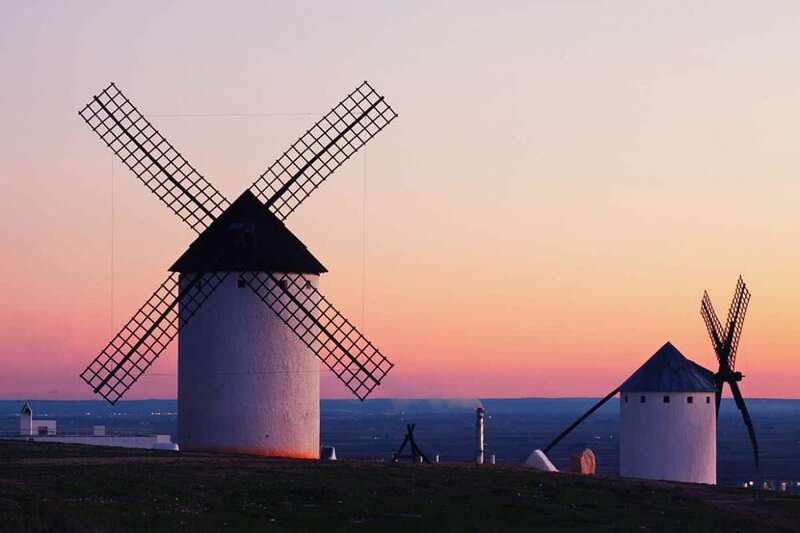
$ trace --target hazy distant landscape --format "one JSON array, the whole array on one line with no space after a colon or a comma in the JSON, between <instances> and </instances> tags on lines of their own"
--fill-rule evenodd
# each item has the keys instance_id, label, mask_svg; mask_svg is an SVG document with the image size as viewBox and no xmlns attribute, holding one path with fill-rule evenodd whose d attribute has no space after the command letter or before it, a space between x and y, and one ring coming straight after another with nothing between
<instances>
[{"instance_id":1,"label":"hazy distant landscape","mask_svg":"<svg viewBox=\"0 0 800 533\"><path fill-rule=\"evenodd\" d=\"M321 439L323 444L335 445L339 458L389 459L402 440L406 423L417 423L416 438L423 451L431 457L438 453L443 461L471 461L474 448L474 408L479 404L479 400L391 400L375 399L363 403L353 400L322 400ZM721 409L718 442L718 476L720 484L738 484L746 480L800 481L800 400L749 399L748 405L754 420L761 450L762 465L759 471L754 468L752 453L745 429L732 401L724 400ZM544 446L568 424L587 409L596 400L587 398L533 399L480 399L487 412L487 453L496 455L497 463L521 463L534 448ZM57 419L59 433L88 433L94 424L105 424L112 433L169 433L176 439L177 419L177 404L175 400L142 400L138 401L120 401L115 407L100 401L31 401L35 417ZM592 448L597 456L599 473L616 474L618 467L617 435L619 421L617 400L612 400L554 448L550 455L557 467L565 468L571 450L584 446ZM0 434L13 435L18 433L18 413L23 401L0 401Z\"/></svg>"}]
</instances>

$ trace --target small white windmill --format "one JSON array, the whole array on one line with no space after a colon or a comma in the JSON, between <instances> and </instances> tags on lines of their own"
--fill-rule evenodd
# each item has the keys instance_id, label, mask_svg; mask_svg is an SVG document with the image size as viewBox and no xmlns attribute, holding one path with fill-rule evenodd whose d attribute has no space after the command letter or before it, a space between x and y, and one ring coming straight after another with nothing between
<instances>
[{"instance_id":1,"label":"small white windmill","mask_svg":"<svg viewBox=\"0 0 800 533\"><path fill-rule=\"evenodd\" d=\"M743 378L742 372L734 372L736 354L751 293L739 277L724 329L714 311L708 294L704 293L701 303L701 314L707 327L718 362L717 373L709 370L686 358L669 341L621 385L600 400L544 448L545 454L595 411L619 393L621 399L620 474L624 476L712 484L716 483L716 433L723 386L728 383L749 435L757 468L759 463L759 453L754 427L738 384Z\"/></svg>"}]
</instances>

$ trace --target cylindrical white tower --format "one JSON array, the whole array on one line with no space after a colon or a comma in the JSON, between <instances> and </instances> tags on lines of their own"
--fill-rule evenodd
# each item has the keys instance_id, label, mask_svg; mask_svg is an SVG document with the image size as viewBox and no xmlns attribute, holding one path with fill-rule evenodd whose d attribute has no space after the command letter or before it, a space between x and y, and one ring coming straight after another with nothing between
<instances>
[{"instance_id":1,"label":"cylindrical white tower","mask_svg":"<svg viewBox=\"0 0 800 533\"><path fill-rule=\"evenodd\" d=\"M629 477L712 484L716 484L716 430L714 392L655 392L629 391L621 394L620 476Z\"/></svg>"},{"instance_id":2,"label":"cylindrical white tower","mask_svg":"<svg viewBox=\"0 0 800 533\"><path fill-rule=\"evenodd\" d=\"M240 282L236 272L227 277L179 334L178 363L178 440L181 450L202 450L232 452L272 456L319 459L319 360L258 296L246 285ZM318 287L319 275L305 274L306 278L314 287Z\"/></svg>"},{"instance_id":3,"label":"cylindrical white tower","mask_svg":"<svg viewBox=\"0 0 800 533\"><path fill-rule=\"evenodd\" d=\"M27 402L25 403L22 408L20 412L20 435L24 436L28 436L33 435L33 428L32 409Z\"/></svg>"},{"instance_id":4,"label":"cylindrical white tower","mask_svg":"<svg viewBox=\"0 0 800 533\"><path fill-rule=\"evenodd\" d=\"M318 287L319 277L326 269L269 209L250 191L245 191L197 238L170 269L180 273L180 286L186 289L199 273L230 273L180 330L178 346L178 442L182 450L209 450L295 458L319 458L319 359L254 291L240 273L272 273L277 283L286 283L281 273L304 275L307 282L306 290ZM183 320L197 307L196 296L205 291L203 285L191 285L178 310ZM278 291L284 299L287 286ZM293 295L303 301L302 294Z\"/></svg>"},{"instance_id":5,"label":"cylindrical white tower","mask_svg":"<svg viewBox=\"0 0 800 533\"><path fill-rule=\"evenodd\" d=\"M713 374L687 359L668 342L621 386L620 395L621 417L620 452L620 476L712 484L716 484L716 419Z\"/></svg>"},{"instance_id":6,"label":"cylindrical white tower","mask_svg":"<svg viewBox=\"0 0 800 533\"><path fill-rule=\"evenodd\" d=\"M476 463L481 466L484 462L485 446L485 441L484 437L485 433L485 411L483 407L478 407L476 410Z\"/></svg>"}]
</instances>

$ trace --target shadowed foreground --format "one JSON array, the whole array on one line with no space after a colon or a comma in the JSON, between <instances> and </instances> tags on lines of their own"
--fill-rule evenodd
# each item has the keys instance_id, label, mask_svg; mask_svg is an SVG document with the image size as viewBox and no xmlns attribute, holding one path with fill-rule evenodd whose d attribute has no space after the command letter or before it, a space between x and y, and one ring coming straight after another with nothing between
<instances>
[{"instance_id":1,"label":"shadowed foreground","mask_svg":"<svg viewBox=\"0 0 800 533\"><path fill-rule=\"evenodd\" d=\"M519 467L464 465L402 465L342 461L335 463L264 459L241 456L187 453L0 441L0 530L5 531L208 530L341 531L506 531L519 530L556 531L791 531L800 529L800 498L770 492L617 479L542 474Z\"/></svg>"}]
</instances>

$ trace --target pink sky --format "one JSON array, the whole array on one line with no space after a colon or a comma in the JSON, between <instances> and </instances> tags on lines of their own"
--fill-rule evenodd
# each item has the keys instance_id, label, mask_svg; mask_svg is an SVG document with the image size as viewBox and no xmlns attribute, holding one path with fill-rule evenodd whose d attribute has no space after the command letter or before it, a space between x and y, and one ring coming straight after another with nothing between
<instances>
[{"instance_id":1,"label":"pink sky","mask_svg":"<svg viewBox=\"0 0 800 533\"><path fill-rule=\"evenodd\" d=\"M91 96L113 79L198 170L233 199L321 114L365 78L386 96L401 117L338 172L288 220L288 225L329 269L321 288L398 365L375 397L479 397L602 395L617 385L668 339L697 362L713 368L714 358L698 309L703 289L709 290L718 312L725 314L737 276L742 273L753 294L738 361L748 397L800 397L798 266L800 96L800 5L788 1L757 7L748 2L716 1L658 8L635 1L608 4L508 2L502 8L483 2L241 4L233 8L198 2L145 3L85 2L68 6L42 2L7 4L0 19L0 64L5 82L0 107L1 250L0 273L0 398L87 398L92 395L76 375L163 279L167 268L192 240L192 233L117 163L114 181L113 274L111 243L112 156L76 114ZM174 345L128 395L128 399L176 395ZM344 389L327 375L322 382L325 397L347 397Z\"/></svg>"}]
</instances>

